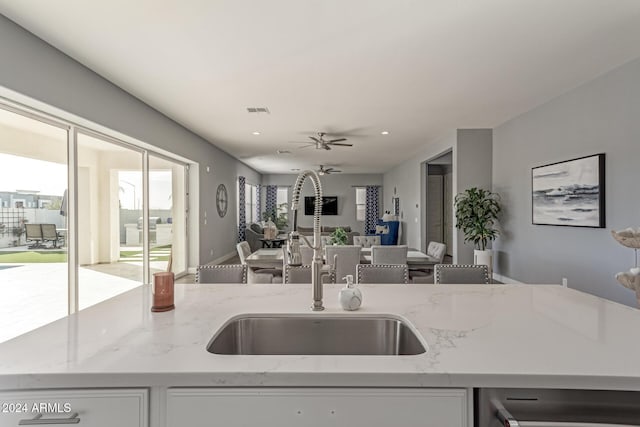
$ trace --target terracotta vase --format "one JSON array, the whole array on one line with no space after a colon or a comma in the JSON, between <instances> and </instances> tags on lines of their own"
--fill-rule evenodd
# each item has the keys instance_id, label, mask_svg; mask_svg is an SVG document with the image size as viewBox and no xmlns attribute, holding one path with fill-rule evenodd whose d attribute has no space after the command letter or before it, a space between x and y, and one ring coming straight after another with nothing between
<instances>
[{"instance_id":1,"label":"terracotta vase","mask_svg":"<svg viewBox=\"0 0 640 427\"><path fill-rule=\"evenodd\" d=\"M175 308L174 301L174 272L160 272L153 274L153 304L151 310L153 312L161 312L173 310Z\"/></svg>"}]
</instances>

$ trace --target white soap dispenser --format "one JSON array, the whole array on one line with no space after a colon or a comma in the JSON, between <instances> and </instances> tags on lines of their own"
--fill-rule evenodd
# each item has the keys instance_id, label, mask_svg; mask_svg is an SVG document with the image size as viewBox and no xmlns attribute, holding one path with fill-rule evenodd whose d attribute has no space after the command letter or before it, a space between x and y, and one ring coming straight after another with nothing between
<instances>
[{"instance_id":1,"label":"white soap dispenser","mask_svg":"<svg viewBox=\"0 0 640 427\"><path fill-rule=\"evenodd\" d=\"M339 292L339 301L343 309L349 311L357 310L361 306L362 300L362 294L360 290L354 286L353 281L353 275L348 275L342 279L346 280L346 284L344 288Z\"/></svg>"}]
</instances>

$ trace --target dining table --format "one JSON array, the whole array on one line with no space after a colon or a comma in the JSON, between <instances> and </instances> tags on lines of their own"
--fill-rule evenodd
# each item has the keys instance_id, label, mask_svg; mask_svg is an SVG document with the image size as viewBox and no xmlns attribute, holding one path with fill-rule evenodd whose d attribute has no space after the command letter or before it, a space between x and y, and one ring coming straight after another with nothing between
<instances>
[{"instance_id":1,"label":"dining table","mask_svg":"<svg viewBox=\"0 0 640 427\"><path fill-rule=\"evenodd\" d=\"M256 268L282 268L284 257L284 248L261 248L254 252L246 258L246 262L249 267ZM432 267L435 263L424 253L417 249L409 248L407 254L407 263L410 268L427 268ZM361 263L366 264L371 264L371 248L361 248Z\"/></svg>"}]
</instances>

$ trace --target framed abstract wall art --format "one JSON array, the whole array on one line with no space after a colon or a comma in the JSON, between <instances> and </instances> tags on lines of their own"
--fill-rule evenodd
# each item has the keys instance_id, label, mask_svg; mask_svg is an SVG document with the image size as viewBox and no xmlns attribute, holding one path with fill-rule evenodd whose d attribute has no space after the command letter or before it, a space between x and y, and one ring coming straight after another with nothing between
<instances>
[{"instance_id":1,"label":"framed abstract wall art","mask_svg":"<svg viewBox=\"0 0 640 427\"><path fill-rule=\"evenodd\" d=\"M601 228L605 228L605 153L565 161L532 168L532 223L538 225L556 225Z\"/></svg>"}]
</instances>

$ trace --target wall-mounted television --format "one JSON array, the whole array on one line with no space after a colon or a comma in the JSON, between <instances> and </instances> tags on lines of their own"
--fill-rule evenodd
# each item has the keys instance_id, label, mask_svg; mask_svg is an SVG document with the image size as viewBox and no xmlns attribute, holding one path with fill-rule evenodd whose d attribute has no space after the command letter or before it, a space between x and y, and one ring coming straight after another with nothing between
<instances>
[{"instance_id":1,"label":"wall-mounted television","mask_svg":"<svg viewBox=\"0 0 640 427\"><path fill-rule=\"evenodd\" d=\"M338 196L322 196L322 215L338 215ZM305 196L304 211L305 215L313 215L315 206L315 196Z\"/></svg>"}]
</instances>

